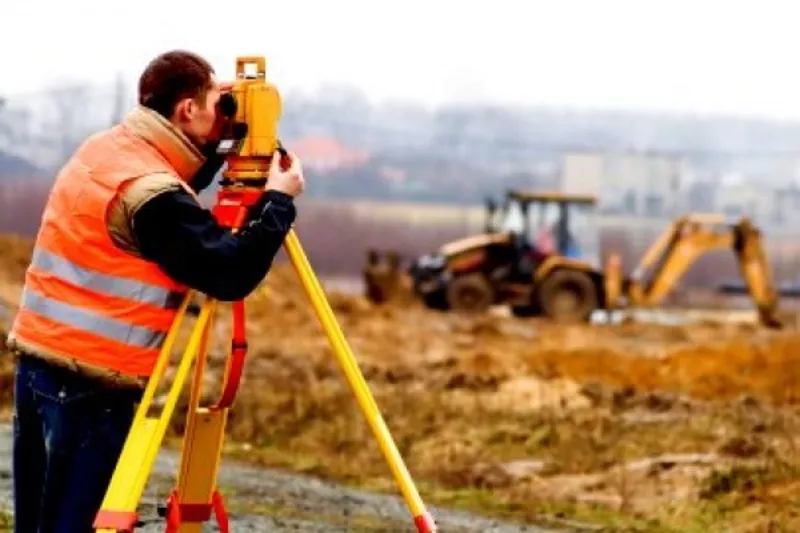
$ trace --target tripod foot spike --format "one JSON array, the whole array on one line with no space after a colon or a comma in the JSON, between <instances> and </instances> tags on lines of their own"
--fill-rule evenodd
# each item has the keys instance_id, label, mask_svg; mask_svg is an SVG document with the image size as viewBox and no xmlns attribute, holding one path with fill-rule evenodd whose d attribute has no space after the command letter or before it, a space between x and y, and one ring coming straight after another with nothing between
<instances>
[{"instance_id":1,"label":"tripod foot spike","mask_svg":"<svg viewBox=\"0 0 800 533\"><path fill-rule=\"evenodd\" d=\"M113 510L103 509L98 512L93 524L93 528L100 531L111 531L128 533L133 532L138 520L138 513L124 510Z\"/></svg>"},{"instance_id":2,"label":"tripod foot spike","mask_svg":"<svg viewBox=\"0 0 800 533\"><path fill-rule=\"evenodd\" d=\"M421 533L437 533L437 527L433 518L427 511L423 514L414 517L414 522L418 532Z\"/></svg>"}]
</instances>

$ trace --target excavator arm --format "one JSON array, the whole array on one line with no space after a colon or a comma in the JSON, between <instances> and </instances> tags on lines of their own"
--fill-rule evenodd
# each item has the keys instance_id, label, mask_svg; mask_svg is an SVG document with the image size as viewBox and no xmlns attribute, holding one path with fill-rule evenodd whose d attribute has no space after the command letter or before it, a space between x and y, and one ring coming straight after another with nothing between
<instances>
[{"instance_id":1,"label":"excavator arm","mask_svg":"<svg viewBox=\"0 0 800 533\"><path fill-rule=\"evenodd\" d=\"M657 305L674 287L680 278L701 255L720 249L732 249L749 292L758 310L760 322L769 327L782 327L777 317L777 296L760 232L746 217L732 224L726 223L722 216L713 214L696 214L679 218L672 223L651 246L628 281L626 295L634 305L648 307Z\"/></svg>"},{"instance_id":2,"label":"excavator arm","mask_svg":"<svg viewBox=\"0 0 800 533\"><path fill-rule=\"evenodd\" d=\"M760 321L767 326L778 328L783 327L778 317L778 298L771 271L761 237L761 233L748 220L744 220L734 227L734 240L733 245L738 261L741 273L750 294L758 309Z\"/></svg>"}]
</instances>

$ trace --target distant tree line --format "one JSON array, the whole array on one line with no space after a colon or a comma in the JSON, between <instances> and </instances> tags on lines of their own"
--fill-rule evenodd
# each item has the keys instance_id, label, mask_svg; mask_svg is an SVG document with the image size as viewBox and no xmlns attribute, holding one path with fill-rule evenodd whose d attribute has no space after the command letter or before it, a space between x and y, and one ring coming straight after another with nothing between
<instances>
[{"instance_id":1,"label":"distant tree line","mask_svg":"<svg viewBox=\"0 0 800 533\"><path fill-rule=\"evenodd\" d=\"M377 199L426 200L433 197L456 202L478 202L485 194L509 186L551 186L558 173L563 155L575 150L644 151L684 156L698 171L716 176L729 171L755 175L760 181L766 176L777 176L800 157L800 123L729 117L690 116L614 111L595 111L496 105L447 105L432 109L406 102L373 103L359 89L343 86L326 86L313 93L286 91L280 129L281 136L288 141L309 136L330 136L346 146L370 153L370 164L356 171L336 171L327 182L320 176L320 188L309 192L337 196L368 194ZM117 122L133 104L133 90L118 78L106 85L72 84L47 88L39 96L0 102L0 151L9 146L30 146L24 153L47 152L46 156L32 157L39 167L56 167L87 134ZM386 168L403 170L408 177L402 181L384 178ZM0 180L5 170L0 166Z\"/></svg>"}]
</instances>

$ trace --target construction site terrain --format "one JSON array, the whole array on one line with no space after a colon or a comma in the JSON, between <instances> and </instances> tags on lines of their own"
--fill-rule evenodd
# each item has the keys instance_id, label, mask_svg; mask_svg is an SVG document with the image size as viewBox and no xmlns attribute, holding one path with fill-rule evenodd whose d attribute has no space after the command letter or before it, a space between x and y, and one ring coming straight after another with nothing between
<instances>
[{"instance_id":1,"label":"construction site terrain","mask_svg":"<svg viewBox=\"0 0 800 533\"><path fill-rule=\"evenodd\" d=\"M744 323L697 322L680 325L625 323L560 326L540 320L512 318L500 310L478 317L428 311L412 300L377 305L329 286L328 297L392 434L426 503L473 510L485 515L567 531L763 533L800 532L799 414L800 334L793 327L779 332ZM229 457L263 466L275 467L373 491L397 494L393 478L293 270L284 262L247 301L250 349L245 375L230 421L226 450ZM4 238L0 244L0 302L0 325L9 325L31 248L29 241ZM205 391L210 400L218 392L230 323L226 305L221 306ZM13 362L6 356L0 360L0 393L7 418L11 402ZM181 411L175 419L169 441L177 446L183 420ZM251 511L270 513L253 502Z\"/></svg>"}]
</instances>

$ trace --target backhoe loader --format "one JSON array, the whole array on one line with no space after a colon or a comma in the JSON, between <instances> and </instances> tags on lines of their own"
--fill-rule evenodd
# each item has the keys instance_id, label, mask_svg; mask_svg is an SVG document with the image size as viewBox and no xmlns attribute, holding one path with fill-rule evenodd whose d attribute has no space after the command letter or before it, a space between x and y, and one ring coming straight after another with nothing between
<instances>
[{"instance_id":1,"label":"backhoe loader","mask_svg":"<svg viewBox=\"0 0 800 533\"><path fill-rule=\"evenodd\" d=\"M777 317L777 299L759 231L745 218L730 224L717 214L691 214L675 219L648 249L637 268L628 276L622 274L619 256L611 253L605 265L601 265L598 226L594 220L594 196L509 190L500 211L492 202L487 202L486 232L446 243L436 253L424 255L414 260L408 269L416 295L431 309L479 313L493 305L507 304L515 316L544 316L559 322L588 322L596 311L657 306L695 260L704 253L729 247L737 258L742 275L758 310L761 323L770 327L780 327ZM364 279L368 288L378 283L367 268ZM372 265L379 265L374 249L371 253Z\"/></svg>"}]
</instances>

